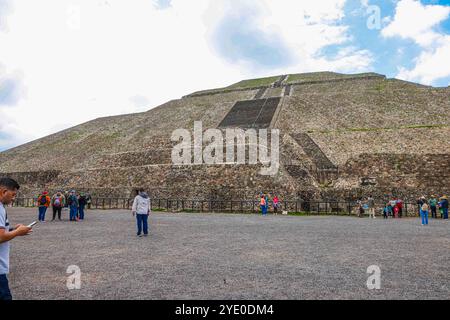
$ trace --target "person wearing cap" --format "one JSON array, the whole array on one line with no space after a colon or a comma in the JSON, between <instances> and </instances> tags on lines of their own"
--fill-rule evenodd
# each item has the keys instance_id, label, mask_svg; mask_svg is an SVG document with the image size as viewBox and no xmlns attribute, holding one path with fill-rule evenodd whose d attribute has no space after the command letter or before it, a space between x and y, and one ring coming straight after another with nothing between
<instances>
[{"instance_id":1,"label":"person wearing cap","mask_svg":"<svg viewBox=\"0 0 450 320\"><path fill-rule=\"evenodd\" d=\"M51 202L51 200L49 196L47 191L44 191L38 198L38 208L39 214L38 218L40 222L45 222L45 215L48 208Z\"/></svg>"}]
</instances>

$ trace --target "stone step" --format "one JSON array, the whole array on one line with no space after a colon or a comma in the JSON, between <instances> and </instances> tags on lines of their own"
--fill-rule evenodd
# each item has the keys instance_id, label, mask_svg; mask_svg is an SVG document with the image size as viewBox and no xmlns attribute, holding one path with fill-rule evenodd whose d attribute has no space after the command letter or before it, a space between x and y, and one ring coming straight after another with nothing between
<instances>
[{"instance_id":1,"label":"stone step","mask_svg":"<svg viewBox=\"0 0 450 320\"><path fill-rule=\"evenodd\" d=\"M306 133L298 133L291 135L294 139L302 148L308 156L313 162L316 166L318 170L337 170L337 168L310 136Z\"/></svg>"},{"instance_id":2,"label":"stone step","mask_svg":"<svg viewBox=\"0 0 450 320\"><path fill-rule=\"evenodd\" d=\"M290 96L291 94L292 86L290 85L288 85L285 87L284 96Z\"/></svg>"},{"instance_id":3,"label":"stone step","mask_svg":"<svg viewBox=\"0 0 450 320\"><path fill-rule=\"evenodd\" d=\"M236 103L220 124L219 128L235 127L244 128L254 128L258 129L269 128L270 125L281 99L280 97L273 97L275 98L259 99L255 100L239 101Z\"/></svg>"},{"instance_id":4,"label":"stone step","mask_svg":"<svg viewBox=\"0 0 450 320\"><path fill-rule=\"evenodd\" d=\"M264 95L267 89L268 88L263 88L259 89L254 98L255 99L261 99Z\"/></svg>"}]
</instances>

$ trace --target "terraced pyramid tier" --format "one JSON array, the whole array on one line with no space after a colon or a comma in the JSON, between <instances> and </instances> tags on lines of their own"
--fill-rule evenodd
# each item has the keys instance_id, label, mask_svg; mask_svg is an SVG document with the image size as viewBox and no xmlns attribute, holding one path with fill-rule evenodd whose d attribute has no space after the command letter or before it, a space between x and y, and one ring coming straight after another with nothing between
<instances>
[{"instance_id":1,"label":"terraced pyramid tier","mask_svg":"<svg viewBox=\"0 0 450 320\"><path fill-rule=\"evenodd\" d=\"M344 198L371 193L383 197L401 193L410 198L429 193L450 194L450 181L447 177L449 171L450 137L450 88L436 88L384 77L373 73L347 75L328 72L276 76L242 81L228 87L197 92L145 112L97 119L0 153L0 176L14 176L22 183L21 196L32 196L46 187L50 190L73 188L92 192L94 196L130 196L136 188L145 187L155 196L208 198L212 195L237 199L252 198L263 192L274 192L285 198L294 199L303 193L316 198ZM173 166L172 153L175 142L170 139L175 129L186 129L192 133L196 121L202 122L203 129L280 129L280 169L274 176L259 175L260 165L241 165L229 163L219 165Z\"/></svg>"}]
</instances>

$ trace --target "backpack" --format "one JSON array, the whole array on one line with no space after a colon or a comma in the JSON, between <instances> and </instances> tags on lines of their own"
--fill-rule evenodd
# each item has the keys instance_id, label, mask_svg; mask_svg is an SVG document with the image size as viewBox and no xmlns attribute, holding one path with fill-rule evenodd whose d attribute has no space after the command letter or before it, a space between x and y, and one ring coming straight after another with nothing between
<instances>
[{"instance_id":1,"label":"backpack","mask_svg":"<svg viewBox=\"0 0 450 320\"><path fill-rule=\"evenodd\" d=\"M76 204L76 196L73 195L69 197L69 201L68 202L71 207L73 205Z\"/></svg>"},{"instance_id":2,"label":"backpack","mask_svg":"<svg viewBox=\"0 0 450 320\"><path fill-rule=\"evenodd\" d=\"M61 207L61 197L56 197L53 204L54 207Z\"/></svg>"},{"instance_id":3,"label":"backpack","mask_svg":"<svg viewBox=\"0 0 450 320\"><path fill-rule=\"evenodd\" d=\"M45 196L41 196L39 201L40 205L44 206L45 205L47 204L47 197Z\"/></svg>"}]
</instances>

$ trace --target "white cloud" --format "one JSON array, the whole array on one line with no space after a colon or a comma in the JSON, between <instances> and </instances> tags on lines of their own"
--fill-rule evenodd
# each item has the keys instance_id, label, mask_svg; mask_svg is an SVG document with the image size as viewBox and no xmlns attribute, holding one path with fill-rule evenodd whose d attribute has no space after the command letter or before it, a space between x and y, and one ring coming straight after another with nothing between
<instances>
[{"instance_id":1,"label":"white cloud","mask_svg":"<svg viewBox=\"0 0 450 320\"><path fill-rule=\"evenodd\" d=\"M347 26L343 24L342 20L345 16L345 0L306 0L300 1L284 0L272 1L268 0L252 1L240 1L238 5L231 0L215 0L210 11L209 18L210 24L219 23L227 13L234 10L239 12L242 6L247 7L252 5L252 10L257 13L257 17L253 19L258 24L257 28L266 34L276 33L294 57L295 63L290 67L272 71L272 73L304 72L325 70L354 72L368 69L372 61L370 52L356 48L351 45L352 40ZM328 46L339 45L344 47L347 55L342 55L341 51L333 57L323 54L322 50Z\"/></svg>"},{"instance_id":2,"label":"white cloud","mask_svg":"<svg viewBox=\"0 0 450 320\"><path fill-rule=\"evenodd\" d=\"M415 67L413 69L409 70L405 68L400 68L398 76L399 78L409 80L416 80L422 83L431 85L436 80L445 78L450 76L450 66L449 62L450 52L450 35L440 38L435 49L431 50L424 50L417 59Z\"/></svg>"},{"instance_id":3,"label":"white cloud","mask_svg":"<svg viewBox=\"0 0 450 320\"><path fill-rule=\"evenodd\" d=\"M450 54L450 36L438 31L437 26L450 17L450 6L436 5L423 5L419 0L402 0L398 2L395 15L389 25L382 30L382 35L387 38L392 37L399 37L415 41L422 49L421 53L415 61L415 65L411 70L400 66L398 77L405 80L416 81L426 84L432 84L437 80L450 76L450 66L448 61Z\"/></svg>"},{"instance_id":4,"label":"white cloud","mask_svg":"<svg viewBox=\"0 0 450 320\"><path fill-rule=\"evenodd\" d=\"M21 72L26 94L16 105L0 110L2 119L8 118L9 127L3 126L21 142L47 135L60 129L99 117L149 109L167 101L197 90L224 86L243 79L263 75L240 64L231 64L215 53L210 43L210 36L220 19L238 3L222 0L177 0L167 1L129 0L56 0L22 1L9 1L12 6L5 31L0 30L0 62L10 70ZM370 53L350 46L351 42L347 27L340 23L345 14L344 9L345 0L270 1L266 0L247 2L261 11L258 29L275 31L296 57L296 61L291 68L280 70L270 70L270 74L294 72L327 70L340 71L356 71L366 69L371 63ZM322 49L330 45L344 45L344 49L331 58L322 55ZM40 121L43 111L47 116L48 122Z\"/></svg>"},{"instance_id":5,"label":"white cloud","mask_svg":"<svg viewBox=\"0 0 450 320\"><path fill-rule=\"evenodd\" d=\"M439 5L422 5L420 1L416 0L402 0L398 2L394 19L389 25L382 30L382 35L385 37L390 37L399 36L406 39L412 39L421 46L428 46L442 36L434 30L434 27L443 21L447 19L450 14L450 7Z\"/></svg>"},{"instance_id":6,"label":"white cloud","mask_svg":"<svg viewBox=\"0 0 450 320\"><path fill-rule=\"evenodd\" d=\"M172 0L172 9L158 10L151 1L135 0L131 3L119 0L97 1L44 0L39 1L17 1L13 3L14 10L8 19L8 32L0 33L0 61L10 69L23 71L23 82L27 89L27 96L18 105L3 110L4 115L15 121L20 136L37 138L53 132L55 128L67 123L74 125L97 117L137 111L133 96L145 97L148 101L147 107L139 106L140 112L193 91L205 88L206 84L213 87L240 80L243 74L237 69L225 64L210 52L204 36L207 28L199 18L199 12L205 11L206 1L198 0L187 3L181 0ZM47 113L48 123L37 121L43 112ZM79 28L74 28L79 20Z\"/></svg>"}]
</instances>

